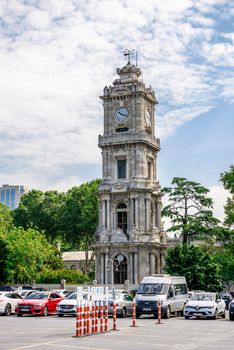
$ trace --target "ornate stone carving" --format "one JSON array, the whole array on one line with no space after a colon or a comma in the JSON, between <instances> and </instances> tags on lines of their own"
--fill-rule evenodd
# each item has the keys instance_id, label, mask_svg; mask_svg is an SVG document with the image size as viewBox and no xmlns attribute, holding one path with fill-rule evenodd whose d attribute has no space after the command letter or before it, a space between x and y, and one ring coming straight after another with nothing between
<instances>
[{"instance_id":1,"label":"ornate stone carving","mask_svg":"<svg viewBox=\"0 0 234 350\"><path fill-rule=\"evenodd\" d=\"M111 240L110 238L111 243L115 243L126 242L128 241L126 234L124 233L122 229L118 228L115 230L114 230L111 236Z\"/></svg>"},{"instance_id":2,"label":"ornate stone carving","mask_svg":"<svg viewBox=\"0 0 234 350\"><path fill-rule=\"evenodd\" d=\"M100 243L108 243L109 239L109 234L108 230L104 227L103 226L99 234L100 239Z\"/></svg>"},{"instance_id":3,"label":"ornate stone carving","mask_svg":"<svg viewBox=\"0 0 234 350\"><path fill-rule=\"evenodd\" d=\"M124 192L128 190L128 185L126 183L122 182L118 182L114 184L113 184L112 188L112 192Z\"/></svg>"}]
</instances>

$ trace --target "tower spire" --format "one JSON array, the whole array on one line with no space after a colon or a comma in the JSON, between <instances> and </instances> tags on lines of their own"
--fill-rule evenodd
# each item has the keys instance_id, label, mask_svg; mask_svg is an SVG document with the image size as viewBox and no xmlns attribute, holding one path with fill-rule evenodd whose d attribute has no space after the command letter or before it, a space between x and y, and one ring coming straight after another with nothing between
<instances>
[{"instance_id":1,"label":"tower spire","mask_svg":"<svg viewBox=\"0 0 234 350\"><path fill-rule=\"evenodd\" d=\"M128 64L131 64L131 58L135 58L136 62L136 67L137 65L137 51L136 53L135 49L129 50L130 49L125 49L124 52L124 56L127 57L128 61Z\"/></svg>"}]
</instances>

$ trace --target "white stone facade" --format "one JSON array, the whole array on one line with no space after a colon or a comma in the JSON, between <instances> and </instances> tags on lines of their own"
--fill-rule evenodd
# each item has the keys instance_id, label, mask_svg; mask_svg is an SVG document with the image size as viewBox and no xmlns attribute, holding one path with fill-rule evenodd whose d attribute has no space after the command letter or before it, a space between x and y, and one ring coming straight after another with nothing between
<instances>
[{"instance_id":1,"label":"white stone facade","mask_svg":"<svg viewBox=\"0 0 234 350\"><path fill-rule=\"evenodd\" d=\"M129 62L121 69L117 69L119 78L114 81L112 86L105 87L102 98L104 109L104 134L100 137L98 146L102 149L103 179L99 189L99 225L96 232L94 249L96 265L96 280L102 284L123 284L125 280L129 280L131 284L137 285L144 276L162 272L165 252L167 247L166 236L161 230L161 194L159 181L157 181L157 166L156 162L157 154L160 149L160 141L155 136L155 114L156 97L151 87L146 87L141 78L141 70Z\"/></svg>"}]
</instances>

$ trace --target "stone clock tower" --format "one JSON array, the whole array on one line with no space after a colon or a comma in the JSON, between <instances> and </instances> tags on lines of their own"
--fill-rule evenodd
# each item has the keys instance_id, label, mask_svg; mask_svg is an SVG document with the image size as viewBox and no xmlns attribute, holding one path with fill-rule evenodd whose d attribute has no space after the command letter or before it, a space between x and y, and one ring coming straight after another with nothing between
<instances>
[{"instance_id":1,"label":"stone clock tower","mask_svg":"<svg viewBox=\"0 0 234 350\"><path fill-rule=\"evenodd\" d=\"M112 85L104 88L102 99L104 110L104 134L99 136L98 146L102 151L102 181L99 188L99 224L95 236L94 252L96 257L96 278L99 284L123 284L127 279L132 284L139 284L143 277L162 272L165 251L167 247L165 234L161 230L161 198L160 185L157 179L157 154L160 149L160 141L155 136L155 106L157 102L154 92L151 87L147 87L142 80L140 68L130 62L130 52L128 52L129 62L122 68L117 70L118 77Z\"/></svg>"}]
</instances>

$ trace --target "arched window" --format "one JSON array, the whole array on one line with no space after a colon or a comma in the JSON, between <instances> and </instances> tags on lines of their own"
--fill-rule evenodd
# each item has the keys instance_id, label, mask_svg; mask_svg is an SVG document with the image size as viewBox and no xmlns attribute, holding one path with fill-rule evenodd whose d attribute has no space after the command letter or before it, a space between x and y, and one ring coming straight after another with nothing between
<instances>
[{"instance_id":1,"label":"arched window","mask_svg":"<svg viewBox=\"0 0 234 350\"><path fill-rule=\"evenodd\" d=\"M117 228L118 228L122 229L124 233L127 233L127 207L125 203L119 203L117 207Z\"/></svg>"}]
</instances>

